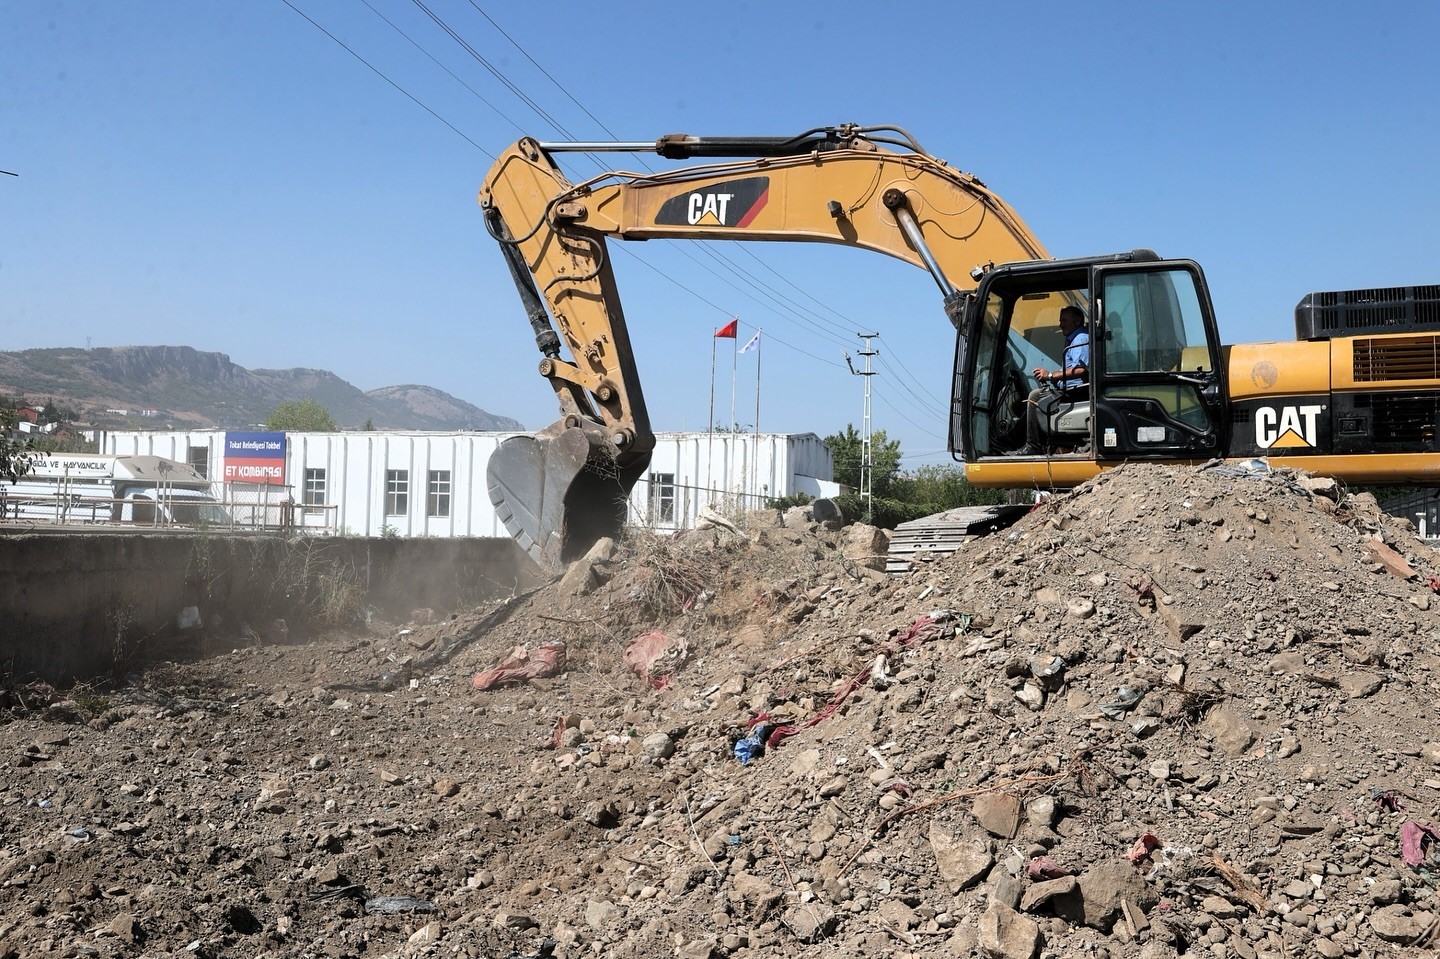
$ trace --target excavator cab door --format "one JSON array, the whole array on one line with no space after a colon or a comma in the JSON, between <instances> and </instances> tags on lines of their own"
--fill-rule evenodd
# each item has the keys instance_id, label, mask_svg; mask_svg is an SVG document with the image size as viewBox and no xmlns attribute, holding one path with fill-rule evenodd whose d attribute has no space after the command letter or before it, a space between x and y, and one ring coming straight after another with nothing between
<instances>
[{"instance_id":1,"label":"excavator cab door","mask_svg":"<svg viewBox=\"0 0 1440 959\"><path fill-rule=\"evenodd\" d=\"M1094 266L1091 279L1093 302L1091 333L1094 451L1098 461L1131 460L1203 459L1216 456L1227 446L1229 415L1224 365L1208 290L1199 265L1187 259Z\"/></svg>"}]
</instances>

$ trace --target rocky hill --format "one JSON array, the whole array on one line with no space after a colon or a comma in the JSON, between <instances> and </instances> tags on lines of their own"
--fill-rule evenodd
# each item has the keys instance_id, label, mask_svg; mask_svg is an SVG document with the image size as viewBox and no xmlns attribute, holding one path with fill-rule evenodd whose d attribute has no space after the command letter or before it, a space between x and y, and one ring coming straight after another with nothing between
<instances>
[{"instance_id":1,"label":"rocky hill","mask_svg":"<svg viewBox=\"0 0 1440 959\"><path fill-rule=\"evenodd\" d=\"M369 421L378 429L463 429L496 430L523 429L517 420L493 414L436 389L417 385L391 386L365 392L328 371L311 369L251 370L232 363L228 355L179 346L130 346L92 349L64 348L0 352L0 391L39 403L50 399L80 411L83 419L106 422L106 410L159 410L161 419L177 426L240 428L259 424L282 402L311 398L327 408L343 428L359 428Z\"/></svg>"}]
</instances>

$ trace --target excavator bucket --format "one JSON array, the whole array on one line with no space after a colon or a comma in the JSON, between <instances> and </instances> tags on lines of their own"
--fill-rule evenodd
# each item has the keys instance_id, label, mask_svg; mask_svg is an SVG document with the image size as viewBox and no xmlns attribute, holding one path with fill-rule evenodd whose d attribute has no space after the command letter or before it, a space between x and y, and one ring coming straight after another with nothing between
<instances>
[{"instance_id":1,"label":"excavator bucket","mask_svg":"<svg viewBox=\"0 0 1440 959\"><path fill-rule=\"evenodd\" d=\"M640 462L618 463L612 449L592 440L583 430L558 423L536 434L513 437L502 442L487 464L487 483L491 501L509 533L541 568L555 573L587 552L600 538L617 536L624 523L629 492L648 464L648 454Z\"/></svg>"}]
</instances>

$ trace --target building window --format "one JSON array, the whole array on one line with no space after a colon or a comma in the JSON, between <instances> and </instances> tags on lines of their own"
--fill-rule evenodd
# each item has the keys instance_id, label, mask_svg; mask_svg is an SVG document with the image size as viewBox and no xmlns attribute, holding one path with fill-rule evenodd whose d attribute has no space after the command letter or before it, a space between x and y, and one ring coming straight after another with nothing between
<instances>
[{"instance_id":1,"label":"building window","mask_svg":"<svg viewBox=\"0 0 1440 959\"><path fill-rule=\"evenodd\" d=\"M428 476L427 517L449 517L451 508L451 470L431 470Z\"/></svg>"},{"instance_id":2,"label":"building window","mask_svg":"<svg viewBox=\"0 0 1440 959\"><path fill-rule=\"evenodd\" d=\"M651 477L650 496L650 518L653 523L673 523L675 519L675 474L667 473L652 473Z\"/></svg>"},{"instance_id":3,"label":"building window","mask_svg":"<svg viewBox=\"0 0 1440 959\"><path fill-rule=\"evenodd\" d=\"M385 512L386 516L403 516L408 514L408 489L409 483L407 470L386 470Z\"/></svg>"},{"instance_id":4,"label":"building window","mask_svg":"<svg viewBox=\"0 0 1440 959\"><path fill-rule=\"evenodd\" d=\"M208 479L209 446L190 446L187 452L187 464L195 470L201 476Z\"/></svg>"},{"instance_id":5,"label":"building window","mask_svg":"<svg viewBox=\"0 0 1440 959\"><path fill-rule=\"evenodd\" d=\"M324 505L326 497L326 469L305 468L304 473L304 483L302 495L304 505Z\"/></svg>"}]
</instances>

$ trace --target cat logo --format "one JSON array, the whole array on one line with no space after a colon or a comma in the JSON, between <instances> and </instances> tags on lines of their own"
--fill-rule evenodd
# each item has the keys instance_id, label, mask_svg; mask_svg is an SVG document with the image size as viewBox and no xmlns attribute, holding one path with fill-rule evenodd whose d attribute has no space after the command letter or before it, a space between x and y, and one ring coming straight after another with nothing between
<instances>
[{"instance_id":1,"label":"cat logo","mask_svg":"<svg viewBox=\"0 0 1440 959\"><path fill-rule=\"evenodd\" d=\"M1263 449L1315 448L1317 441L1317 422L1319 415L1325 408L1322 404L1297 406L1285 406L1278 409L1264 406L1258 407L1255 412L1256 444Z\"/></svg>"},{"instance_id":2,"label":"cat logo","mask_svg":"<svg viewBox=\"0 0 1440 959\"><path fill-rule=\"evenodd\" d=\"M673 196L662 204L655 218L656 225L747 228L768 202L768 177L761 176L719 183L704 189Z\"/></svg>"}]
</instances>

